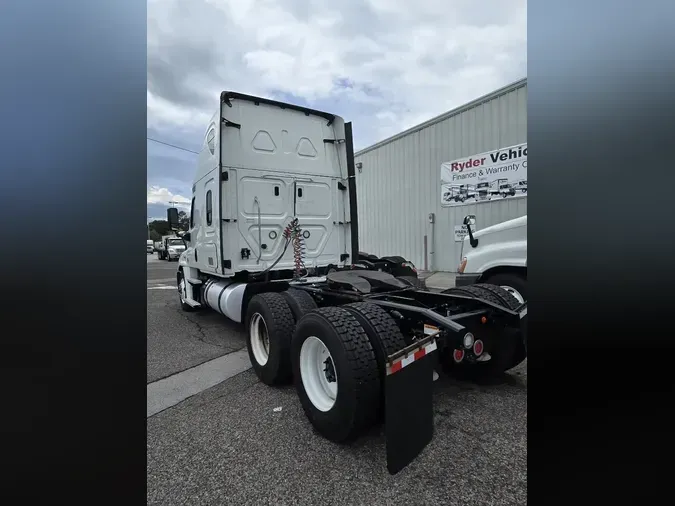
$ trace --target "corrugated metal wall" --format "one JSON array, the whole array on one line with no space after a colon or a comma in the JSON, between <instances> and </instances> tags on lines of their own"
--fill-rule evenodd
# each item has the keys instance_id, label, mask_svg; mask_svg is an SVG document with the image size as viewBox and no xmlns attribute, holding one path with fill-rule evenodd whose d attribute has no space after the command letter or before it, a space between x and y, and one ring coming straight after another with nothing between
<instances>
[{"instance_id":1,"label":"corrugated metal wall","mask_svg":"<svg viewBox=\"0 0 675 506\"><path fill-rule=\"evenodd\" d=\"M356 153L360 250L378 255L400 255L414 262L418 268L424 268L424 235L428 236L428 252L432 251L432 226L428 220L429 213L435 213L433 258L433 270L455 271L459 260L460 244L454 241L454 226L461 224L465 214L476 214L478 229L527 214L527 197L442 208L440 204L440 165L445 162L491 150L527 142L527 80L521 80L462 107ZM363 164L358 170L358 162Z\"/></svg>"}]
</instances>

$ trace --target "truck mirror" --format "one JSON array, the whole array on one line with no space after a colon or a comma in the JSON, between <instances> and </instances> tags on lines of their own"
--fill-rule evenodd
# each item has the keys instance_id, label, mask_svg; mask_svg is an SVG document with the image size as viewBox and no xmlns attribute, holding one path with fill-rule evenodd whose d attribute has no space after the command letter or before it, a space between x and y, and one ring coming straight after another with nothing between
<instances>
[{"instance_id":1,"label":"truck mirror","mask_svg":"<svg viewBox=\"0 0 675 506\"><path fill-rule=\"evenodd\" d=\"M475 223L476 219L475 215L466 215L463 221L464 226L465 225L475 226Z\"/></svg>"},{"instance_id":2,"label":"truck mirror","mask_svg":"<svg viewBox=\"0 0 675 506\"><path fill-rule=\"evenodd\" d=\"M171 230L175 230L179 228L179 223L178 212L177 208L168 208L167 213L167 219L169 227Z\"/></svg>"}]
</instances>

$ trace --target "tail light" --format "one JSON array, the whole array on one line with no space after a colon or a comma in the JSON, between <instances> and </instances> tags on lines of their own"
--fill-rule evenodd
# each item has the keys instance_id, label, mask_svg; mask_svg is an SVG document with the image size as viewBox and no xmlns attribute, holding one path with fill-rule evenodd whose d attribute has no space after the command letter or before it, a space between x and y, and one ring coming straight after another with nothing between
<instances>
[{"instance_id":1,"label":"tail light","mask_svg":"<svg viewBox=\"0 0 675 506\"><path fill-rule=\"evenodd\" d=\"M470 349L474 346L475 342L474 335L470 332L466 334L465 335L463 339L463 344L466 349Z\"/></svg>"},{"instance_id":2,"label":"tail light","mask_svg":"<svg viewBox=\"0 0 675 506\"><path fill-rule=\"evenodd\" d=\"M417 273L417 272L416 268L412 262L404 262L400 265L403 267L406 267L411 269L413 272Z\"/></svg>"},{"instance_id":3,"label":"tail light","mask_svg":"<svg viewBox=\"0 0 675 506\"><path fill-rule=\"evenodd\" d=\"M453 358L456 363L460 363L463 360L464 356L464 350L456 349L453 352Z\"/></svg>"},{"instance_id":4,"label":"tail light","mask_svg":"<svg viewBox=\"0 0 675 506\"><path fill-rule=\"evenodd\" d=\"M484 346L482 341L480 340L476 340L473 345L473 349L474 355L479 356L483 353L484 349Z\"/></svg>"}]
</instances>

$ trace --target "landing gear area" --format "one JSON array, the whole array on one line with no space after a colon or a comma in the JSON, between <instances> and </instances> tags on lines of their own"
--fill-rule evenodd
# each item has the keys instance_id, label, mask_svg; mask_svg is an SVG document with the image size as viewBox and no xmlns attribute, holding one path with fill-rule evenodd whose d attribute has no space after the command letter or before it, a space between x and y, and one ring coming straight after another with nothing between
<instances>
[{"instance_id":1,"label":"landing gear area","mask_svg":"<svg viewBox=\"0 0 675 506\"><path fill-rule=\"evenodd\" d=\"M463 378L483 378L503 373L526 359L525 334L527 307L500 286L483 284L451 289L443 293L427 292L387 272L362 269L348 269L331 272L319 280L252 283L238 289L223 287L219 295L205 282L208 300L230 306L240 305L247 331L247 347L252 366L260 381L271 386L293 382L305 414L317 432L333 442L347 443L359 437L380 421L385 423L388 471L394 475L414 460L433 437L432 383L436 362L446 373ZM195 308L185 303L185 282L179 274L180 305L187 311ZM240 294L241 300L233 301L234 293ZM208 301L202 305L217 306Z\"/></svg>"}]
</instances>

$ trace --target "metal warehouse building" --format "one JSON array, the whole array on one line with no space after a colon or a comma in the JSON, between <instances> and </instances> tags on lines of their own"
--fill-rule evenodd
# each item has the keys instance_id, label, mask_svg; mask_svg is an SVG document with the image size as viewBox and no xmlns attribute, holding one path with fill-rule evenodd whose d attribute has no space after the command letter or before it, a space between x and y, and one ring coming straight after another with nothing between
<instances>
[{"instance_id":1,"label":"metal warehouse building","mask_svg":"<svg viewBox=\"0 0 675 506\"><path fill-rule=\"evenodd\" d=\"M355 153L359 222L360 250L377 255L400 255L412 261L419 268L437 271L455 271L460 259L460 236L455 234L455 227L461 225L465 215L474 213L478 230L497 223L527 214L526 148L527 136L527 82L523 79L481 98ZM503 173L482 185L495 187L488 199L480 200L474 186L468 191L473 198L449 203L444 199L453 197L455 189L441 183L442 166L460 167L468 161L470 167L478 166L481 154L486 165L490 165L490 155L499 158L499 149L525 146L525 157L519 173L513 169L517 164L508 165L507 155L502 154ZM520 184L523 190L514 195L499 192L500 185L508 191ZM460 188L457 194L467 195L466 190ZM451 177L465 177L453 172ZM458 165L449 162L463 160Z\"/></svg>"}]
</instances>

